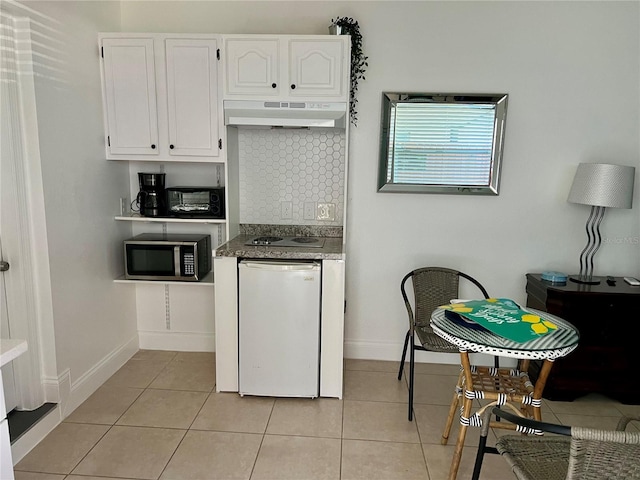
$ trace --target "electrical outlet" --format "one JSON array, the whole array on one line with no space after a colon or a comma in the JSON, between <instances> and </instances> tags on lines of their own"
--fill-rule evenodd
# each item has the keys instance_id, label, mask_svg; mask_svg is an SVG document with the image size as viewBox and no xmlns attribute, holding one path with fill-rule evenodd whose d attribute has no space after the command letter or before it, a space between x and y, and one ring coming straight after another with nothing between
<instances>
[{"instance_id":1,"label":"electrical outlet","mask_svg":"<svg viewBox=\"0 0 640 480\"><path fill-rule=\"evenodd\" d=\"M304 207L303 218L306 220L316 220L316 203L314 202L304 202Z\"/></svg>"},{"instance_id":2,"label":"electrical outlet","mask_svg":"<svg viewBox=\"0 0 640 480\"><path fill-rule=\"evenodd\" d=\"M290 201L282 201L281 204L281 219L292 219L292 202Z\"/></svg>"},{"instance_id":3,"label":"electrical outlet","mask_svg":"<svg viewBox=\"0 0 640 480\"><path fill-rule=\"evenodd\" d=\"M335 204L329 203L317 203L317 215L315 219L325 221L335 221Z\"/></svg>"},{"instance_id":4,"label":"electrical outlet","mask_svg":"<svg viewBox=\"0 0 640 480\"><path fill-rule=\"evenodd\" d=\"M125 216L129 215L130 211L130 206L129 201L127 197L121 197L120 200L120 214L121 216Z\"/></svg>"}]
</instances>

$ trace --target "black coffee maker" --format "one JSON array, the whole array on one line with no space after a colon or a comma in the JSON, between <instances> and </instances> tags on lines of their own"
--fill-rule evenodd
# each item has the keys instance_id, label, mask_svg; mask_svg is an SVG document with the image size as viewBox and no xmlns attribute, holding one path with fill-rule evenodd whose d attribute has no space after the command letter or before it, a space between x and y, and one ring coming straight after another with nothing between
<instances>
[{"instance_id":1,"label":"black coffee maker","mask_svg":"<svg viewBox=\"0 0 640 480\"><path fill-rule=\"evenodd\" d=\"M165 173L148 173L138 172L140 190L136 200L139 207L139 211L141 215L149 217L158 217L166 215L165 179Z\"/></svg>"}]
</instances>

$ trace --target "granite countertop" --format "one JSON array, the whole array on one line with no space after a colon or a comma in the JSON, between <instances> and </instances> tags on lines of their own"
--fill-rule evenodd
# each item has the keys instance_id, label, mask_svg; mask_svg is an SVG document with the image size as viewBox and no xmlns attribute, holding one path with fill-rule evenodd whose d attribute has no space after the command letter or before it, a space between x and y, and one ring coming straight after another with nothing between
<instances>
[{"instance_id":1,"label":"granite countertop","mask_svg":"<svg viewBox=\"0 0 640 480\"><path fill-rule=\"evenodd\" d=\"M344 248L341 227L320 227L269 225L241 225L239 235L216 248L214 256L223 257L264 258L334 260L344 259ZM246 242L257 235L296 236L315 236L326 240L322 248L312 247L279 247L271 245L261 246L245 245Z\"/></svg>"},{"instance_id":2,"label":"granite countertop","mask_svg":"<svg viewBox=\"0 0 640 480\"><path fill-rule=\"evenodd\" d=\"M266 246L256 246L246 245L244 243L256 235L241 234L215 249L215 256L222 257L267 258L298 259L320 259L336 260L343 259L344 255L342 237L323 237L325 241L323 248L305 247L278 247L270 245Z\"/></svg>"}]
</instances>

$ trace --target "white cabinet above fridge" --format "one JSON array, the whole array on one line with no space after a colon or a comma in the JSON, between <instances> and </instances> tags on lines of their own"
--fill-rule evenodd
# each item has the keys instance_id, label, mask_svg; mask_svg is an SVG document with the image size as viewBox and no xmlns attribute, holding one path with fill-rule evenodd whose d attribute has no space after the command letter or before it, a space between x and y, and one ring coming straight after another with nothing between
<instances>
[{"instance_id":1,"label":"white cabinet above fridge","mask_svg":"<svg viewBox=\"0 0 640 480\"><path fill-rule=\"evenodd\" d=\"M228 35L224 37L225 54L224 98L229 99L246 99L306 101L326 101L347 102L349 94L349 70L350 48L349 37L319 35L315 36L251 35Z\"/></svg>"}]
</instances>

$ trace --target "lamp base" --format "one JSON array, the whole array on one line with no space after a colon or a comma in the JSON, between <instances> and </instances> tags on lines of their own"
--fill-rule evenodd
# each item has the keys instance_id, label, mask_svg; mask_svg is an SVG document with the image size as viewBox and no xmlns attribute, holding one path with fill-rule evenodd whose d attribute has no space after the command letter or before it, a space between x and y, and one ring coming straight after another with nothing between
<instances>
[{"instance_id":1,"label":"lamp base","mask_svg":"<svg viewBox=\"0 0 640 480\"><path fill-rule=\"evenodd\" d=\"M597 285L601 283L601 280L597 277L574 276L570 276L569 279L572 282L580 284L589 285Z\"/></svg>"}]
</instances>

